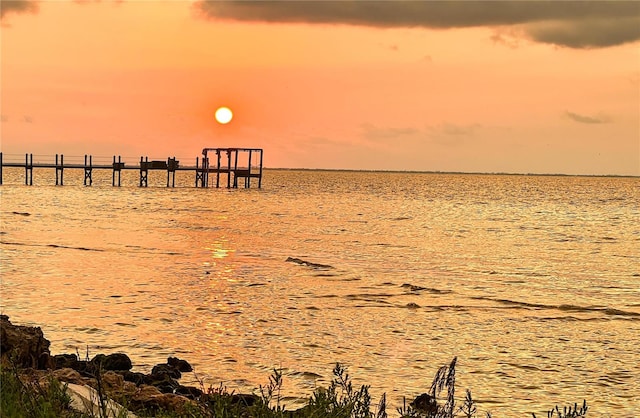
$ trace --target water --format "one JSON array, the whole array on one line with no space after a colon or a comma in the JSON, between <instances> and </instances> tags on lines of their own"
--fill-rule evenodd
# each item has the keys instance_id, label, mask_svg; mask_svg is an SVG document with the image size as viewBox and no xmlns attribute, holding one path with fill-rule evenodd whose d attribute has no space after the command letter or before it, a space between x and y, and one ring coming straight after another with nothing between
<instances>
[{"instance_id":1,"label":"water","mask_svg":"<svg viewBox=\"0 0 640 418\"><path fill-rule=\"evenodd\" d=\"M286 404L297 407L296 398L309 396L315 387L328 383L335 362L345 363L356 384L370 384L375 403L385 391L392 406L428 390L435 371L457 355L458 395L468 387L479 402L479 411L491 411L494 417L543 415L552 405L588 401L591 416L639 417L640 411L640 179L634 178L468 175L266 170L262 189L136 188L134 176L121 188L110 187L110 174L83 188L81 175L65 174L65 187L52 186L54 171L35 170L34 187L21 186L23 171L4 172L5 185L1 187L1 309L14 323L39 325L52 342L52 353L124 351L130 355L137 370L146 372L172 354L188 360L205 382L247 392L265 383L273 367L284 369ZM286 261L289 256L332 267L315 268ZM163 173L151 173L150 185L165 185ZM178 180L188 187L194 184L190 174ZM195 377L185 376L181 382L195 381Z\"/></svg>"}]
</instances>

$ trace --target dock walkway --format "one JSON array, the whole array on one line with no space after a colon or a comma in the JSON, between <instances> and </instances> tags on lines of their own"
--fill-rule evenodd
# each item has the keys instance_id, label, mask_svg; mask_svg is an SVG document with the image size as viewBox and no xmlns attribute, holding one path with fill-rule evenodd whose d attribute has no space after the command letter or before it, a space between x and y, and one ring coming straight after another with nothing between
<instances>
[{"instance_id":1,"label":"dock walkway","mask_svg":"<svg viewBox=\"0 0 640 418\"><path fill-rule=\"evenodd\" d=\"M212 182L215 175L215 187L219 188L226 175L226 188L238 188L241 180L245 188L251 188L251 179L257 179L259 188L261 188L263 171L263 150L258 148L205 148L202 152L202 157L196 157L195 166L181 166L176 157L169 157L165 160L153 160L149 161L148 157L140 157L140 162L133 164L124 163L121 156L113 156L112 164L93 164L93 155L84 155L84 163L65 163L63 154L49 157L52 162L33 162L33 154L25 154L25 161L6 161L0 151L0 185L3 185L3 167L25 168L25 185L33 185L33 169L55 169L55 185L64 185L64 170L84 170L84 177L83 184L90 187L93 183L93 170L112 170L112 186L121 187L121 172L127 170L134 170L139 172L139 187L148 187L148 171L167 171L167 187L175 187L175 172L180 171L190 171L195 173L195 187L208 188ZM210 153L215 154L215 158L209 158Z\"/></svg>"}]
</instances>

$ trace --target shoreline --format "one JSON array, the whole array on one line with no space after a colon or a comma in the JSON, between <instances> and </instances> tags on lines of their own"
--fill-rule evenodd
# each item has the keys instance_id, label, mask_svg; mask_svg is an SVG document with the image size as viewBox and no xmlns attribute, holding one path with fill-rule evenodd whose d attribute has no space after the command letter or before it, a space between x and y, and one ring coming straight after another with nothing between
<instances>
[{"instance_id":1,"label":"shoreline","mask_svg":"<svg viewBox=\"0 0 640 418\"><path fill-rule=\"evenodd\" d=\"M266 384L254 389L251 394L230 392L223 385L206 388L201 380L200 387L181 385L179 381L183 374L194 371L188 361L175 357L168 357L167 362L155 365L149 374L132 371L134 365L126 353L97 354L92 358L79 359L79 354L50 354L50 344L39 326L13 325L7 315L0 314L1 347L0 360L3 381L14 377L25 388L54 388L67 394L69 401L66 407L90 417L132 417L144 416L208 418L221 416L315 418L324 416L378 418L387 417L385 393L376 405L368 393L369 386L364 385L358 389L353 387L347 369L337 363L333 371L334 378L327 388L318 388L310 395L305 405L295 410L287 410L280 393L282 385L282 372L274 369ZM450 418L460 416L477 417L477 407L468 388L464 399L455 393L455 370L457 357L437 370L430 389L409 402L405 399L402 407L396 408L401 417L427 417ZM546 414L558 413L558 417L586 417L588 408L585 399L581 407L577 403L562 412L557 405ZM341 410L342 414L334 415L335 410Z\"/></svg>"},{"instance_id":2,"label":"shoreline","mask_svg":"<svg viewBox=\"0 0 640 418\"><path fill-rule=\"evenodd\" d=\"M171 416L189 416L193 410L200 410L211 401L221 402L240 416L254 416L252 411L256 409L285 412L283 400L280 396L282 373L275 368L265 385L260 385L251 393L228 392L224 386L205 388L202 380L199 387L182 385L179 381L184 373L192 372L193 368L187 361L176 357L169 357L165 364L156 364L148 374L132 371L134 366L127 354L123 352L107 354L99 353L91 358L80 359L78 354L50 354L50 343L39 326L13 325L7 315L1 314L0 321L2 340L1 365L14 371L19 379L39 387L50 385L52 379L65 385L76 405L89 402L82 409L87 413L100 406L96 399L91 400L92 395L111 404L114 400L113 415L136 417L137 413L149 414L167 413ZM355 396L350 402L360 403L367 399L366 407L370 408L368 386L362 386L359 392L352 392L351 382L345 368L337 364L333 374L344 384L343 391L347 391L350 397ZM313 398L320 394L335 391L336 387L331 384L328 389L322 388L308 398L306 406L286 412L289 417L305 417ZM432 400L429 408L434 408L435 400L425 393L411 402L409 408L420 408L427 398ZM207 405L203 417L208 417L206 409L212 407ZM381 406L385 406L383 397Z\"/></svg>"}]
</instances>

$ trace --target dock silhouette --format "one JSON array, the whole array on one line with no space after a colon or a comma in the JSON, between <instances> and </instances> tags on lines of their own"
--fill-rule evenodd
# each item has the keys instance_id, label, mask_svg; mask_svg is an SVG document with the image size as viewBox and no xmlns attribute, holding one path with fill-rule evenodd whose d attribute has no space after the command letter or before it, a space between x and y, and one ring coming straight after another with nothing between
<instances>
[{"instance_id":1,"label":"dock silhouette","mask_svg":"<svg viewBox=\"0 0 640 418\"><path fill-rule=\"evenodd\" d=\"M194 173L194 184L196 188L221 187L226 176L226 188L238 188L240 183L246 188L251 188L251 179L257 179L257 187L261 189L263 170L263 149L257 148L203 148L202 157L196 157L194 166L184 166L174 157L169 157L165 160L151 160L147 157L141 156L139 162L133 164L124 162L121 156L114 155L110 164L94 164L92 155L84 154L84 163L64 163L64 154L56 154L48 157L51 162L33 162L33 154L25 154L24 161L5 161L4 155L0 151L0 185L3 185L3 171L4 167L24 168L25 172L24 177L25 185L33 186L33 173L35 169L55 169L55 185L64 185L64 176L65 170L84 170L83 184L90 187L93 183L93 173L97 170L112 170L112 186L121 187L121 173L126 170L139 171L139 187L148 187L148 176L150 171L166 171L167 175L166 187L175 187L175 176L177 171L190 171Z\"/></svg>"}]
</instances>

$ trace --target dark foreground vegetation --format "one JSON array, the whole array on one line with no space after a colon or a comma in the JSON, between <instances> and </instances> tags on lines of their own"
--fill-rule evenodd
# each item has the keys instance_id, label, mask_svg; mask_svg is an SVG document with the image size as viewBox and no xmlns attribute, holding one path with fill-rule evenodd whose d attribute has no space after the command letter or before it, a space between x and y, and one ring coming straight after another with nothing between
<instances>
[{"instance_id":1,"label":"dark foreground vegetation","mask_svg":"<svg viewBox=\"0 0 640 418\"><path fill-rule=\"evenodd\" d=\"M428 391L391 412L387 411L385 394L376 404L371 398L368 385L354 387L346 368L339 364L334 367L332 380L328 387L316 389L303 406L295 410L287 410L280 395L283 383L283 376L280 370L274 370L264 386L260 386L251 394L239 394L229 391L223 386L205 388L201 382L200 388L183 386L178 383L181 371L192 371L187 361L169 357L167 364L157 365L149 375L131 372L131 363L127 356L120 353L106 356L101 354L80 361L78 354L50 356L48 351L49 341L44 338L40 328L14 326L5 315L0 317L2 363L0 367L0 416L34 418L103 418L146 417L225 418L229 417L256 418L386 418L390 416L407 417L442 418L492 416L489 412L480 413L470 391L466 390L464 396L458 396L455 386L457 358L439 368ZM547 418L570 418L587 417L587 404L568 407L556 407L548 411ZM89 408L78 403L78 388L90 388ZM114 407L113 400L119 404Z\"/></svg>"}]
</instances>

